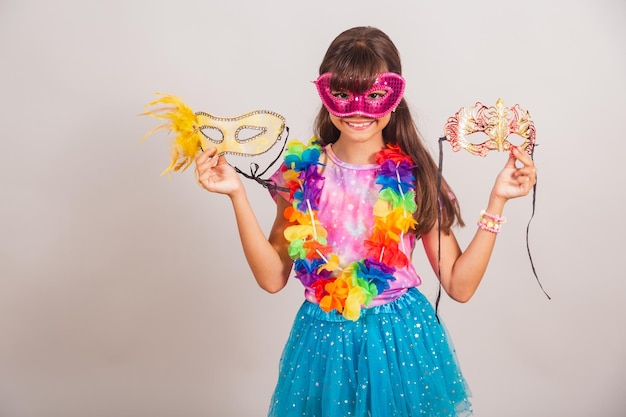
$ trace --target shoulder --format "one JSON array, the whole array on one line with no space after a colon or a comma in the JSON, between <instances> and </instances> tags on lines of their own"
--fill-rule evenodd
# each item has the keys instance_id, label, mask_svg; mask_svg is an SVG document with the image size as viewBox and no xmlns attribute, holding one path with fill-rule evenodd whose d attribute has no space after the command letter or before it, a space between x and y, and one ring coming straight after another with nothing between
<instances>
[{"instance_id":1,"label":"shoulder","mask_svg":"<svg viewBox=\"0 0 626 417\"><path fill-rule=\"evenodd\" d=\"M272 198L276 201L279 196L285 200L289 202L292 200L290 195L291 193L286 189L287 181L285 174L288 170L288 169L284 162L282 162L276 171L267 179L268 185L268 190Z\"/></svg>"}]
</instances>

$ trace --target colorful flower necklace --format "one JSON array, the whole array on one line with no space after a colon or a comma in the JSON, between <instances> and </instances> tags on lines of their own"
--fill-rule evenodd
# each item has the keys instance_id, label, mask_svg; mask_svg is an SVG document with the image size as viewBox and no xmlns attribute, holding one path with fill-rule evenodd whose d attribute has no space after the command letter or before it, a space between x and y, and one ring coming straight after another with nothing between
<instances>
[{"instance_id":1,"label":"colorful flower necklace","mask_svg":"<svg viewBox=\"0 0 626 417\"><path fill-rule=\"evenodd\" d=\"M407 266L409 261L404 251L404 235L417 224L413 216L416 210L413 162L398 146L390 145L376 154L377 172L375 183L381 186L378 197L373 209L374 224L371 236L363 241L366 252L366 257L343 267L339 266L339 258L327 243L327 232L318 218L319 201L325 178L317 172L322 148L314 137L307 146L294 140L288 144L285 156L284 176L293 204L285 210L284 215L293 224L285 229L284 235L289 243L289 255L294 261L295 276L306 286L314 289L316 299L321 309L327 312L335 310L349 320L359 320L362 306L367 307L375 297L390 287L390 282L395 280L394 273L396 269Z\"/></svg>"}]
</instances>

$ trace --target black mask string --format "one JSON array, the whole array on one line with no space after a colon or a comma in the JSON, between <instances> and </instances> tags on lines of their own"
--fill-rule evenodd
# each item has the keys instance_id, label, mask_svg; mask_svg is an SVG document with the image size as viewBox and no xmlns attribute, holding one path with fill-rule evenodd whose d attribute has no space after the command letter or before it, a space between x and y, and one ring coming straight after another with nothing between
<instances>
[{"instance_id":1,"label":"black mask string","mask_svg":"<svg viewBox=\"0 0 626 417\"><path fill-rule=\"evenodd\" d=\"M441 282L441 267L440 263L441 259L441 224L442 220L441 205L441 195L442 197L441 189L443 174L443 149L442 142L448 139L445 136L438 139L439 152L439 158L437 182L437 202L439 206L437 212L437 228L438 232L437 247L437 268L438 288L435 305L435 314L439 323L438 309L441 297L441 291L442 287Z\"/></svg>"},{"instance_id":2,"label":"black mask string","mask_svg":"<svg viewBox=\"0 0 626 417\"><path fill-rule=\"evenodd\" d=\"M537 183L534 184L532 195L532 212L526 228L526 243L527 251L533 273L540 288L549 300L551 299L543 287L537 274L530 250L529 237L530 225L535 214L536 204L536 193ZM437 277L439 282L437 295L435 305L435 313L439 321L438 308L441 297L441 268L440 264L441 256L441 207L440 205L438 212L438 222L437 269ZM438 142L439 146L439 163L437 183L437 188L438 202L441 206L441 187L443 174L443 148L442 143L448 139L444 136L439 138ZM534 161L534 146L530 156Z\"/></svg>"},{"instance_id":3,"label":"black mask string","mask_svg":"<svg viewBox=\"0 0 626 417\"><path fill-rule=\"evenodd\" d=\"M528 222L526 229L526 243L527 251L533 273L539 286L548 299L551 300L551 297L547 293L543 287L539 279L535 268L530 249L529 242L529 232L531 223L533 218L535 214L536 202L536 197L537 179L533 187L532 200L532 209L531 216ZM534 161L534 148L539 145L534 145L534 146L531 152L530 156Z\"/></svg>"},{"instance_id":4,"label":"black mask string","mask_svg":"<svg viewBox=\"0 0 626 417\"><path fill-rule=\"evenodd\" d=\"M286 133L283 143L281 151L260 174L259 172L258 174L259 166L257 163L250 163L250 174L247 174L241 170L237 167L233 167L237 172L247 178L255 181L267 189L277 190L284 191L290 191L290 189L286 187L282 187L277 185L270 179L265 179L261 178L278 160L281 156L286 146L287 140L289 136L289 127L285 127Z\"/></svg>"}]
</instances>

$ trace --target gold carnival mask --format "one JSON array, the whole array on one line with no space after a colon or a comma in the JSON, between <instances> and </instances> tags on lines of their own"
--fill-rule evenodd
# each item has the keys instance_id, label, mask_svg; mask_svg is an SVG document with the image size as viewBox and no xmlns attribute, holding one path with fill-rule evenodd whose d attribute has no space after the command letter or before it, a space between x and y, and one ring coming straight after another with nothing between
<instances>
[{"instance_id":1,"label":"gold carnival mask","mask_svg":"<svg viewBox=\"0 0 626 417\"><path fill-rule=\"evenodd\" d=\"M531 155L535 144L535 127L528 111L521 109L518 104L512 107L505 107L503 100L499 98L494 106L488 107L479 102L470 107L462 107L454 116L449 118L444 127L445 136L451 144L454 151L465 149L472 154L485 157L489 150L510 151L511 146L516 146ZM466 136L482 131L488 136L487 140L481 143L472 143ZM520 145L513 144L508 140L510 134L516 134L524 140Z\"/></svg>"},{"instance_id":2,"label":"gold carnival mask","mask_svg":"<svg viewBox=\"0 0 626 417\"><path fill-rule=\"evenodd\" d=\"M164 170L162 174L172 171L184 171L193 161L199 152L210 147L216 147L218 156L226 153L247 156L254 156L266 152L279 140L285 129L285 119L280 115L274 112L262 110L253 111L239 116L229 117L222 117L203 112L193 112L182 100L175 96L162 94L160 98L152 102L146 106L146 112L142 114L165 120L165 123L154 128L147 133L143 139L160 130L165 129L176 132L171 153L172 159L170 166ZM152 110L147 107L163 105Z\"/></svg>"}]
</instances>

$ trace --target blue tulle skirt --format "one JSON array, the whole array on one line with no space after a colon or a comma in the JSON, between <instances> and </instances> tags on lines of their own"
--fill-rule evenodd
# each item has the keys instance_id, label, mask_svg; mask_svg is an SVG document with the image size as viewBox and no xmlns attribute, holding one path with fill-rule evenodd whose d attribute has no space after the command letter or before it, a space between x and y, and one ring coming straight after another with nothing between
<instances>
[{"instance_id":1,"label":"blue tulle skirt","mask_svg":"<svg viewBox=\"0 0 626 417\"><path fill-rule=\"evenodd\" d=\"M468 387L461 373L454 349L444 326L438 322L430 302L416 289L412 289L400 298L387 304L363 310L361 318L355 322L346 320L335 312L325 313L315 304L305 301L298 313L280 362L278 383L271 402L269 416L274 417L299 416L313 417L420 416L471 416Z\"/></svg>"}]
</instances>

